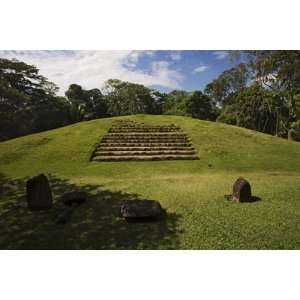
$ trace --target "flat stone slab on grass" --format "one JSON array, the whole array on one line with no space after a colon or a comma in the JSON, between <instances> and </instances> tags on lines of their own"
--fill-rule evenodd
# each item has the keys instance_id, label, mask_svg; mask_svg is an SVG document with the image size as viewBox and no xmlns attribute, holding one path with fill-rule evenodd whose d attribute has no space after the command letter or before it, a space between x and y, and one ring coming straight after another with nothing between
<instances>
[{"instance_id":1,"label":"flat stone slab on grass","mask_svg":"<svg viewBox=\"0 0 300 300\"><path fill-rule=\"evenodd\" d=\"M62 195L62 199L63 203L67 206L71 206L74 204L79 205L87 201L87 196L86 192L82 191L72 191L74 192L69 192Z\"/></svg>"},{"instance_id":2,"label":"flat stone slab on grass","mask_svg":"<svg viewBox=\"0 0 300 300\"><path fill-rule=\"evenodd\" d=\"M127 200L129 201L124 201L124 202L121 206L121 215L128 221L135 221L152 220L157 219L163 216L164 215L164 211L161 206L159 202L154 200Z\"/></svg>"}]
</instances>

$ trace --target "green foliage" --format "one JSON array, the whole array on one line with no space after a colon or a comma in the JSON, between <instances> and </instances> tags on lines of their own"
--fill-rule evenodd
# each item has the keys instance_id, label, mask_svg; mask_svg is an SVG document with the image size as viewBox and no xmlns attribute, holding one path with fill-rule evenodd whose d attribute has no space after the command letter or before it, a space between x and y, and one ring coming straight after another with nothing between
<instances>
[{"instance_id":1,"label":"green foliage","mask_svg":"<svg viewBox=\"0 0 300 300\"><path fill-rule=\"evenodd\" d=\"M269 51L246 51L249 58L249 65L252 69L257 83L271 91L274 97L280 100L279 106L282 107L288 106L288 119L289 125L293 122L299 119L299 100L298 95L300 92L300 51L279 50L273 51L267 50Z\"/></svg>"},{"instance_id":2,"label":"green foliage","mask_svg":"<svg viewBox=\"0 0 300 300\"><path fill-rule=\"evenodd\" d=\"M108 109L108 113L113 116L126 115L133 114L148 113L152 114L159 112L160 108L160 94L156 91L154 91L142 85L123 81L115 79L111 79L105 82L104 88L105 98L107 103Z\"/></svg>"},{"instance_id":3,"label":"green foliage","mask_svg":"<svg viewBox=\"0 0 300 300\"><path fill-rule=\"evenodd\" d=\"M49 121L49 126L47 126L47 121L42 119L46 117L45 110L50 111L57 110L57 99L55 98L56 86L44 77L38 74L39 70L35 67L16 60L0 59L0 140L3 140L37 131L58 127L66 124L65 120L56 119L54 114L50 115L55 118Z\"/></svg>"},{"instance_id":4,"label":"green foliage","mask_svg":"<svg viewBox=\"0 0 300 300\"><path fill-rule=\"evenodd\" d=\"M296 121L291 124L291 128L297 131L299 131L300 134L300 119Z\"/></svg>"},{"instance_id":5,"label":"green foliage","mask_svg":"<svg viewBox=\"0 0 300 300\"><path fill-rule=\"evenodd\" d=\"M300 92L300 50L293 51L289 50L268 50L266 51L245 51L248 55L249 59L249 65L252 69L255 75L256 80L272 89L276 89L281 92L287 92L290 97Z\"/></svg>"},{"instance_id":6,"label":"green foliage","mask_svg":"<svg viewBox=\"0 0 300 300\"><path fill-rule=\"evenodd\" d=\"M188 95L189 93L185 91L179 90L175 90L169 93L168 93L166 97L162 107L162 111L164 114L175 115L184 115L185 111L184 112L184 107L183 103L185 99Z\"/></svg>"},{"instance_id":7,"label":"green foliage","mask_svg":"<svg viewBox=\"0 0 300 300\"><path fill-rule=\"evenodd\" d=\"M250 78L250 73L247 64L240 64L235 67L225 71L216 79L207 85L205 89L205 93L216 103L220 105L226 104L230 104L233 97L244 88L246 87L248 82Z\"/></svg>"},{"instance_id":8,"label":"green foliage","mask_svg":"<svg viewBox=\"0 0 300 300\"><path fill-rule=\"evenodd\" d=\"M112 79L107 80L102 91L97 88L86 90L77 84L71 84L69 88L65 93L67 99L56 96L57 86L42 76L37 68L15 60L0 59L0 140L58 127L77 122L110 116L117 116L135 114L158 114L188 116L206 120L214 120L240 126L275 135L286 137L289 129L300 119L300 51L288 51L284 50L272 51L235 51L230 54L243 62L228 70L224 71L221 75L206 86L204 93L197 91L190 92L178 90L165 94L138 84Z\"/></svg>"},{"instance_id":9,"label":"green foliage","mask_svg":"<svg viewBox=\"0 0 300 300\"><path fill-rule=\"evenodd\" d=\"M108 115L107 108L107 104L100 90L98 89L85 90L79 85L75 84L71 84L65 94L71 104L71 117L73 122L77 122L81 121L85 119L92 119L100 117L104 117Z\"/></svg>"},{"instance_id":10,"label":"green foliage","mask_svg":"<svg viewBox=\"0 0 300 300\"><path fill-rule=\"evenodd\" d=\"M299 119L300 103L299 95L300 89L300 51L288 51L284 50L272 51L245 51L239 52L246 58L245 63L239 65L229 70L224 71L218 78L207 85L205 92L216 102L222 106L222 111L218 120L224 122L280 136L287 136L287 132L291 128L291 124Z\"/></svg>"},{"instance_id":11,"label":"green foliage","mask_svg":"<svg viewBox=\"0 0 300 300\"><path fill-rule=\"evenodd\" d=\"M286 131L288 119L288 112L287 103L272 93L257 85L252 86L247 88L237 96L236 100L237 116L237 125L240 126L275 135L283 136L286 135Z\"/></svg>"},{"instance_id":12,"label":"green foliage","mask_svg":"<svg viewBox=\"0 0 300 300\"><path fill-rule=\"evenodd\" d=\"M289 107L291 112L292 117L294 121L299 120L300 120L300 93L294 96L292 101L289 103Z\"/></svg>"},{"instance_id":13,"label":"green foliage","mask_svg":"<svg viewBox=\"0 0 300 300\"><path fill-rule=\"evenodd\" d=\"M55 96L50 99L40 104L37 111L34 114L35 118L34 121L35 127L37 131L42 131L52 129L70 124L72 122L71 107L69 102L63 97L57 97Z\"/></svg>"},{"instance_id":14,"label":"green foliage","mask_svg":"<svg viewBox=\"0 0 300 300\"><path fill-rule=\"evenodd\" d=\"M209 96L206 95L199 91L190 92L174 90L168 94L163 105L163 112L164 114L184 116L190 116L194 118L197 118L205 120L215 120L217 116L218 112L216 106L212 102Z\"/></svg>"},{"instance_id":15,"label":"green foliage","mask_svg":"<svg viewBox=\"0 0 300 300\"><path fill-rule=\"evenodd\" d=\"M291 128L288 133L288 138L289 140L300 141L300 120L298 120L296 121L291 123Z\"/></svg>"},{"instance_id":16,"label":"green foliage","mask_svg":"<svg viewBox=\"0 0 300 300\"><path fill-rule=\"evenodd\" d=\"M196 118L204 120L215 120L216 118L216 112L210 98L206 95L204 94L200 91L195 91L187 97L185 99L185 109L186 113L194 118Z\"/></svg>"},{"instance_id":17,"label":"green foliage","mask_svg":"<svg viewBox=\"0 0 300 300\"><path fill-rule=\"evenodd\" d=\"M288 116L288 105L277 96L272 93L271 91L267 90L259 85L256 84L243 89L240 93L238 93L234 99L234 103L229 106L225 106L220 117L217 119L219 121L267 133L280 136L285 136L287 132Z\"/></svg>"},{"instance_id":18,"label":"green foliage","mask_svg":"<svg viewBox=\"0 0 300 300\"><path fill-rule=\"evenodd\" d=\"M219 116L218 115L217 121L220 122L229 124L233 125L237 125L237 112L238 108L233 104L229 105L226 105Z\"/></svg>"}]
</instances>

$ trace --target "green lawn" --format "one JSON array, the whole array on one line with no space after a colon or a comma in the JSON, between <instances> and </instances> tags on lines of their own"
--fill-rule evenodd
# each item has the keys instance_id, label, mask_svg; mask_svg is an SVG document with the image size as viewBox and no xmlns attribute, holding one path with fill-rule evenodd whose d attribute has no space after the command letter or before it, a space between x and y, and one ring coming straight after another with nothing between
<instances>
[{"instance_id":1,"label":"green lawn","mask_svg":"<svg viewBox=\"0 0 300 300\"><path fill-rule=\"evenodd\" d=\"M0 249L12 248L17 249L300 249L300 143L293 142L245 129L218 123L207 122L184 117L139 115L122 118L156 124L167 124L174 123L182 128L191 138L201 160L195 161L130 162L90 162L89 158L96 144L115 118L101 119L77 124L0 143ZM154 223L127 223L118 215L121 200L134 198L158 200L167 211L167 219ZM25 182L28 178L42 172L49 176L56 202L52 210L44 212L30 212L24 206L24 194ZM60 206L59 196L67 190L84 189L89 193L89 202L74 210L70 222L65 225L55 225L54 218ZM234 180L241 175L250 181L254 196L261 198L257 202L238 204L224 199L224 194L230 194ZM20 202L21 207L15 205Z\"/></svg>"}]
</instances>

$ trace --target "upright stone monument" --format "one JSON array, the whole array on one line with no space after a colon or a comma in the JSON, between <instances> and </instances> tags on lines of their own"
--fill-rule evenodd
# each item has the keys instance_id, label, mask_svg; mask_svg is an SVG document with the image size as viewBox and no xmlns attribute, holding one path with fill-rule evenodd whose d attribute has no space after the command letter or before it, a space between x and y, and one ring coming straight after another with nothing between
<instances>
[{"instance_id":1,"label":"upright stone monument","mask_svg":"<svg viewBox=\"0 0 300 300\"><path fill-rule=\"evenodd\" d=\"M233 186L233 190L232 199L238 202L251 202L252 196L251 192L251 188L250 184L247 180L242 177L239 177L235 182Z\"/></svg>"},{"instance_id":2,"label":"upright stone monument","mask_svg":"<svg viewBox=\"0 0 300 300\"><path fill-rule=\"evenodd\" d=\"M50 209L52 206L53 202L51 189L47 178L44 174L40 174L40 175L33 177L27 181L26 188L26 194L27 198L28 208L32 210L43 210Z\"/></svg>"}]
</instances>

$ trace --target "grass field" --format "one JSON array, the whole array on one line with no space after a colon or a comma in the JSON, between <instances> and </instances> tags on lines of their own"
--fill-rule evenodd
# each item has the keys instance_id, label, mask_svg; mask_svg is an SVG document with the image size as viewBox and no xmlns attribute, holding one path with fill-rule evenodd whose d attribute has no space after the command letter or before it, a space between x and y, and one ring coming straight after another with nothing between
<instances>
[{"instance_id":1,"label":"grass field","mask_svg":"<svg viewBox=\"0 0 300 300\"><path fill-rule=\"evenodd\" d=\"M89 158L99 140L106 132L115 118L100 119L81 123L0 143L0 249L300 249L300 144L249 130L224 124L202 121L184 117L139 115L121 118L156 124L168 124L173 123L179 126L190 136L201 160L191 161L118 162L90 162ZM155 223L127 223L120 217L119 209L122 199L157 199L167 211L167 218ZM44 172L50 179L56 202L52 210L43 212L31 212L26 209L24 196L26 180L30 177ZM75 210L70 221L65 225L57 225L53 220L59 205L59 196L67 190L84 189L89 193L89 201ZM223 195L231 193L233 183L238 176L243 176L251 182L253 195L260 199L256 202L239 204L226 200Z\"/></svg>"}]
</instances>

